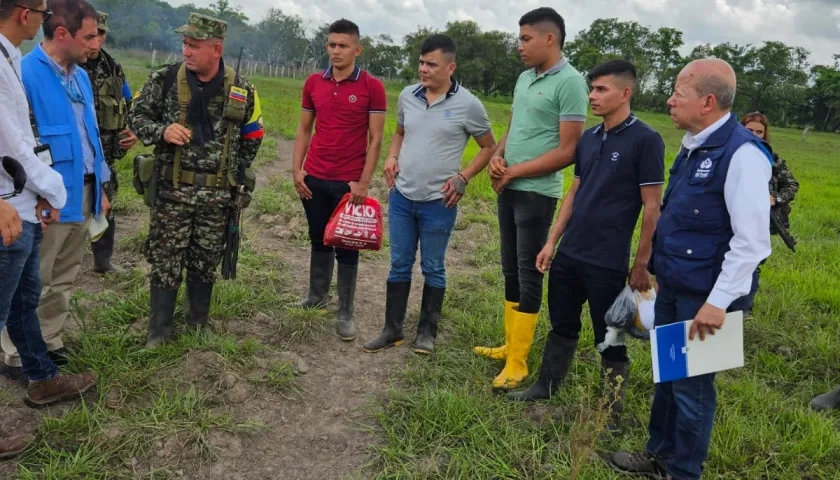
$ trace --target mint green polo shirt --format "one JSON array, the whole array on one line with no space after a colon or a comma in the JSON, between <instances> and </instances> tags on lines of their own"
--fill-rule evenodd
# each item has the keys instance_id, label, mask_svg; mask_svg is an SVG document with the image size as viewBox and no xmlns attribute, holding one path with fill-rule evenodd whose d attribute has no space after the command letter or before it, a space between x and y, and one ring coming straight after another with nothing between
<instances>
[{"instance_id":1,"label":"mint green polo shirt","mask_svg":"<svg viewBox=\"0 0 840 480\"><path fill-rule=\"evenodd\" d=\"M588 101L589 89L583 76L564 58L553 67L538 76L535 68L528 69L520 75L515 86L513 103L511 109L513 115L506 142L504 157L508 166L514 165L532 160L550 150L557 148L560 144L559 123L564 121L585 122L588 109ZM563 170L541 177L521 178L514 179L507 188L522 191L532 192L555 198L561 198L563 187Z\"/></svg>"}]
</instances>

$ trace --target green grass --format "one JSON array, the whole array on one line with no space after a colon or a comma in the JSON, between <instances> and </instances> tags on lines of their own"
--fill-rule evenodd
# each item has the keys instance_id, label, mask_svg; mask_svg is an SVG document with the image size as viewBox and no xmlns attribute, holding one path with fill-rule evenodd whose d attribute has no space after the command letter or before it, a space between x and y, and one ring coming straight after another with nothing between
<instances>
[{"instance_id":1,"label":"green grass","mask_svg":"<svg viewBox=\"0 0 840 480\"><path fill-rule=\"evenodd\" d=\"M459 216L458 231L477 225L490 232L479 237L465 259L466 273L452 276L444 308L442 343L431 358L411 357L385 395L375 399L373 413L380 442L371 446L373 478L617 479L596 455L619 449L643 449L653 387L648 343L629 342L633 368L628 385L626 417L634 421L622 435L602 441L596 437L604 415L598 407L599 366L586 311L577 358L560 393L539 407L514 404L492 391L489 384L503 364L474 356L473 345L495 345L502 341L503 284L499 265L494 196L485 173L471 181ZM290 364L270 361L264 371L252 371L253 360L271 350L261 339L240 339L227 332L226 323L272 318L268 334L272 343L315 341L330 322L325 312L285 309L292 274L279 257L255 251L247 238L240 256L239 280L219 283L210 313L220 327L215 337L185 336L174 344L153 352L142 351L148 307L148 287L139 268L117 277L102 295L76 295L76 310L84 321L70 369L95 368L100 374L98 396L60 416L45 415L36 446L19 459L19 478L132 478L134 456L142 463L174 437L201 456L213 458L212 434L245 435L259 427L233 415L214 413L208 392L171 381L176 375L160 374L184 368L185 355L210 354L214 364L257 387L286 395L296 389ZM763 269L754 320L745 326L746 367L718 375L719 406L705 478L831 479L840 471L840 413L816 414L807 408L811 398L840 384L837 362L840 357L840 216L840 184L835 167L840 136L811 132L804 144L798 131L771 128L773 149L786 158L802 186L793 207L792 228L800 242L794 255L775 237L772 256ZM274 161L276 141L294 136L298 116L301 80L257 78L268 135L256 165ZM289 178L275 177L256 195L249 216L277 215L286 221L303 215ZM131 190L129 157L149 149L137 148L118 164L122 187L114 207L123 212L144 211L141 199ZM664 136L668 160L675 156L682 136L666 116L638 113ZM485 102L497 139L504 133L510 107L504 103ZM544 308L529 359L529 370L537 372L548 324ZM384 153L395 127L394 112L399 86L388 86L389 108ZM130 62L126 67L133 90L139 89L149 71L145 66ZM140 256L144 235L142 231L123 240L120 246ZM145 472L157 478L173 477L173 458ZM478 146L470 141L463 161L473 157ZM0 404L14 402L0 393Z\"/></svg>"}]
</instances>

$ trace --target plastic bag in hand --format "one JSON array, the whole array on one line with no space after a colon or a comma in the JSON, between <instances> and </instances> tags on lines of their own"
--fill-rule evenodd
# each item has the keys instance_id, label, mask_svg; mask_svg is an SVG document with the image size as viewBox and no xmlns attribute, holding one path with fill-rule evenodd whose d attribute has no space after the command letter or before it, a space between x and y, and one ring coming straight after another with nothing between
<instances>
[{"instance_id":1,"label":"plastic bag in hand","mask_svg":"<svg viewBox=\"0 0 840 480\"><path fill-rule=\"evenodd\" d=\"M653 328L653 306L656 296L655 290L652 289L646 292L633 291L628 284L621 292L607 312L605 318L605 322L607 326L607 331L604 342L597 345L598 350L602 352L612 346L625 346L625 334L641 339L649 339L649 330Z\"/></svg>"}]
</instances>

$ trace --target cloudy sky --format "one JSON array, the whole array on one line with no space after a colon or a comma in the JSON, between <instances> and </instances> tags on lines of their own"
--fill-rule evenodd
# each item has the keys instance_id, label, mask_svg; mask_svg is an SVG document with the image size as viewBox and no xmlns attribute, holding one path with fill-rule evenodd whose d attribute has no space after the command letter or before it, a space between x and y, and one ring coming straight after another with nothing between
<instances>
[{"instance_id":1,"label":"cloudy sky","mask_svg":"<svg viewBox=\"0 0 840 480\"><path fill-rule=\"evenodd\" d=\"M683 31L687 54L696 44L729 42L758 44L766 40L776 40L809 49L812 63L831 63L832 54L840 53L840 0L705 0L698 2L687 0L568 0L559 5L533 0L267 0L231 0L235 4L239 4L252 21L261 19L267 9L277 7L287 14L296 14L316 25L344 16L358 23L364 34L388 33L396 39L422 25L443 28L448 21L475 20L483 29L517 31L518 18L527 10L545 5L554 6L566 21L569 38L598 18L617 17L621 20L634 20L654 29L665 25ZM170 0L171 4L178 5L191 2L197 5L208 5L215 0Z\"/></svg>"}]
</instances>

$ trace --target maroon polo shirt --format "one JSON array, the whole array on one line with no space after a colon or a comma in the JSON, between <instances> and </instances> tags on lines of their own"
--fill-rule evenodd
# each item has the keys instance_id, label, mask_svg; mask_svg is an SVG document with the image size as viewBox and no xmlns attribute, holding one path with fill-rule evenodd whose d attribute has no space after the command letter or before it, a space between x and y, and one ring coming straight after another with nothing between
<instances>
[{"instance_id":1,"label":"maroon polo shirt","mask_svg":"<svg viewBox=\"0 0 840 480\"><path fill-rule=\"evenodd\" d=\"M364 167L368 141L369 115L373 113L385 114L387 101L383 83L356 66L353 74L345 80L335 81L332 76L332 66L323 72L310 75L305 82L302 95L302 110L315 112L315 132L311 140L304 164L307 174L320 179L350 182L360 180Z\"/></svg>"}]
</instances>

